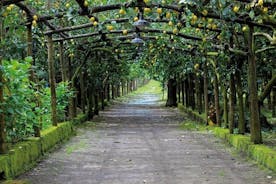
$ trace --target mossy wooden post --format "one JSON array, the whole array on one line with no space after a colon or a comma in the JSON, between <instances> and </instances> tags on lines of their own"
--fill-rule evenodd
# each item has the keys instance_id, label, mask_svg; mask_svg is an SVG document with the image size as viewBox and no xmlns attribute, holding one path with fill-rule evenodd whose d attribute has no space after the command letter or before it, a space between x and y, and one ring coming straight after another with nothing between
<instances>
[{"instance_id":1,"label":"mossy wooden post","mask_svg":"<svg viewBox=\"0 0 276 184\"><path fill-rule=\"evenodd\" d=\"M214 78L214 95L215 101L216 117L216 122L219 127L221 127L220 109L219 92L219 85L217 73L215 71Z\"/></svg>"},{"instance_id":2,"label":"mossy wooden post","mask_svg":"<svg viewBox=\"0 0 276 184\"><path fill-rule=\"evenodd\" d=\"M111 98L110 93L110 89L111 91L110 86L109 80L106 87L106 89L107 95L106 93L107 97L107 101L110 101Z\"/></svg>"},{"instance_id":3,"label":"mossy wooden post","mask_svg":"<svg viewBox=\"0 0 276 184\"><path fill-rule=\"evenodd\" d=\"M238 68L236 72L236 85L238 101L238 111L239 115L238 126L238 133L240 134L244 134L245 132L245 115L244 110L243 93L242 83L241 74L241 68Z\"/></svg>"},{"instance_id":4,"label":"mossy wooden post","mask_svg":"<svg viewBox=\"0 0 276 184\"><path fill-rule=\"evenodd\" d=\"M86 92L85 89L85 81L84 76L85 78L84 71L81 71L80 74L80 92L81 98L80 96L81 100L80 99L81 103L81 108L83 113L84 113L86 112L85 107L86 102L85 93Z\"/></svg>"},{"instance_id":5,"label":"mossy wooden post","mask_svg":"<svg viewBox=\"0 0 276 184\"><path fill-rule=\"evenodd\" d=\"M228 120L228 104L227 89L227 85L224 83L222 87L223 97L223 119L224 125L227 129L229 127Z\"/></svg>"},{"instance_id":6,"label":"mossy wooden post","mask_svg":"<svg viewBox=\"0 0 276 184\"><path fill-rule=\"evenodd\" d=\"M230 74L230 78L229 85L230 89L229 104L229 130L230 134L233 134L234 132L234 121L235 109L234 111L235 106L234 103L236 94L235 93L235 89L234 89L235 87L234 74Z\"/></svg>"},{"instance_id":7,"label":"mossy wooden post","mask_svg":"<svg viewBox=\"0 0 276 184\"><path fill-rule=\"evenodd\" d=\"M61 70L60 70L62 78L62 80L63 82L67 81L66 66L65 68L64 57L64 45L63 41L60 41L59 44L59 57Z\"/></svg>"},{"instance_id":8,"label":"mossy wooden post","mask_svg":"<svg viewBox=\"0 0 276 184\"><path fill-rule=\"evenodd\" d=\"M30 24L28 25L27 26L27 56L33 57L33 46L32 29L32 25ZM40 131L40 127L39 122L36 122L38 123L33 126L34 130L34 135L35 137L39 137L41 136ZM33 68L34 63L32 63L32 68L30 70L30 78L29 76L30 81L35 82L35 76ZM37 106L40 106L40 103L38 98L36 101L37 102ZM34 61L34 58L33 59Z\"/></svg>"},{"instance_id":9,"label":"mossy wooden post","mask_svg":"<svg viewBox=\"0 0 276 184\"><path fill-rule=\"evenodd\" d=\"M6 139L6 128L4 115L3 108L4 97L3 84L3 72L1 68L0 73L0 111L1 109L0 116L0 154L6 153L7 152ZM2 58L0 55L0 66L2 66ZM1 36L0 39L1 41Z\"/></svg>"},{"instance_id":10,"label":"mossy wooden post","mask_svg":"<svg viewBox=\"0 0 276 184\"><path fill-rule=\"evenodd\" d=\"M175 78L172 78L168 80L167 88L168 94L167 92L167 97L166 106L169 107L176 107L177 105L177 82Z\"/></svg>"},{"instance_id":11,"label":"mossy wooden post","mask_svg":"<svg viewBox=\"0 0 276 184\"><path fill-rule=\"evenodd\" d=\"M257 87L256 63L256 58L254 48L254 37L253 35L254 31L254 27L253 25L249 25L249 30L247 34L248 38L248 77L249 97L250 105L249 109L250 113L250 123L251 141L256 144L258 144L262 143L261 128L259 114L258 94Z\"/></svg>"},{"instance_id":12,"label":"mossy wooden post","mask_svg":"<svg viewBox=\"0 0 276 184\"><path fill-rule=\"evenodd\" d=\"M181 90L182 102L183 107L185 104L185 93L184 80L185 79L181 78L181 84L182 82L181 86Z\"/></svg>"},{"instance_id":13,"label":"mossy wooden post","mask_svg":"<svg viewBox=\"0 0 276 184\"><path fill-rule=\"evenodd\" d=\"M99 115L99 92L96 91L94 95L94 113L95 115Z\"/></svg>"},{"instance_id":14,"label":"mossy wooden post","mask_svg":"<svg viewBox=\"0 0 276 184\"><path fill-rule=\"evenodd\" d=\"M207 126L208 124L208 110L209 112L208 104L209 106L208 102L209 104L208 95L208 75L207 64L206 62L208 61L205 61L204 68L204 76L203 74L204 82L204 99L205 115L205 121Z\"/></svg>"},{"instance_id":15,"label":"mossy wooden post","mask_svg":"<svg viewBox=\"0 0 276 184\"><path fill-rule=\"evenodd\" d=\"M28 25L27 26L27 56L33 57L33 45L32 30L32 25L30 24ZM34 72L33 67L30 70L30 81L34 81ZM33 62L32 65L33 66Z\"/></svg>"},{"instance_id":16,"label":"mossy wooden post","mask_svg":"<svg viewBox=\"0 0 276 184\"><path fill-rule=\"evenodd\" d=\"M200 84L200 78L198 75L195 80L195 85L196 99L196 108L198 111L200 115L202 112L201 99Z\"/></svg>"},{"instance_id":17,"label":"mossy wooden post","mask_svg":"<svg viewBox=\"0 0 276 184\"><path fill-rule=\"evenodd\" d=\"M52 122L53 126L57 126L57 113L56 90L56 85L55 76L54 59L54 49L52 35L47 35L48 47L48 61L49 79L51 95L51 114Z\"/></svg>"}]
</instances>

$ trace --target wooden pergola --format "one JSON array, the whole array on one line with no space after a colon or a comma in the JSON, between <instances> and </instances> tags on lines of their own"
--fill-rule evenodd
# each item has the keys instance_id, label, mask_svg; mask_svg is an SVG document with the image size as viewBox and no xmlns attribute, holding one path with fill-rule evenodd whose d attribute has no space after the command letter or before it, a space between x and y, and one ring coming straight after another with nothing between
<instances>
[{"instance_id":1,"label":"wooden pergola","mask_svg":"<svg viewBox=\"0 0 276 184\"><path fill-rule=\"evenodd\" d=\"M63 18L67 13L61 12L54 15L38 15L36 11L31 7L27 6L24 0L2 0L0 7L7 6L13 3L26 13L27 17L26 28L27 26L27 40L28 44L27 53L28 56L33 56L33 41L32 24L33 16L37 15L38 18L37 22L46 26L47 30L44 30L44 34L47 38L49 74L49 78L51 93L52 122L54 126L57 126L56 103L56 82L54 62L54 44L59 43L60 49L59 49L61 64L64 57L64 42L83 38L100 37L105 37L105 39L100 39L94 43L111 42L114 40L120 40L123 44L125 40L134 38L136 33L143 33L147 35L148 39L154 40L154 35L161 35L159 39L173 35L184 40L193 40L194 44L192 50L184 50L181 48L175 48L186 54L191 54L191 51L197 48L197 43L203 41L203 38L183 33L181 31L176 33L170 30L150 28L142 29L138 29L133 26L131 29L127 29L127 35L121 36L124 30L113 30L109 31L97 30L97 26L92 23L88 23L65 27L61 25L55 25L50 21ZM270 41L271 45L264 50L275 49L276 43L273 42L272 36L268 35L276 28L276 21L271 19L266 19L261 23L252 21L247 16L232 18L224 18L216 14L211 11L206 14L204 14L198 10L196 5L191 5L185 6L174 4L150 3L146 3L142 0L133 0L129 2L99 6L90 7L84 5L85 0L76 0L79 6L78 16L85 16L88 18L94 17L96 21L100 21L96 14L102 13L123 8L128 9L138 8L140 12L145 8L160 8L179 13L178 21L182 26L188 21L182 16L185 12L187 7L198 17L202 17L215 19L219 21L237 24L246 25L249 27L249 34L246 36L248 41L246 50L235 48L229 43L222 45L217 45L217 41L216 37L222 30L218 28L213 29L209 28L203 28L196 25L190 25L194 28L208 30L210 34L206 41L213 42L214 48L228 51L236 54L243 55L248 57L249 83L251 107L250 109L251 115L250 119L254 132L260 132L260 124L258 112L258 106L259 102L256 85L256 60L255 58L256 52L252 46L253 45L255 36L262 36ZM5 127L4 116L1 112L0 121L0 153L4 153L6 149L5 142ZM110 19L100 23L103 25L114 22L117 24L126 23L133 23L132 18L120 18L116 19ZM204 78L204 84L205 108L208 112L208 88L207 74L205 71ZM164 17L155 19L144 17L150 23L161 24L166 24L170 21ZM265 1L264 5L276 9L276 4L271 1ZM87 30L86 33L73 35L69 33L79 30ZM264 30L268 33L254 33L256 27ZM258 133L256 136L252 138L252 141L258 143L260 138ZM3 101L3 89L0 87L0 101ZM236 0L242 3L253 3L249 0ZM48 2L48 9L52 9L52 4L50 0ZM203 4L208 5L211 0L204 0ZM96 31L92 32L89 31L90 27L95 27ZM35 80L34 72L32 72L31 80ZM271 86L276 83L274 78ZM35 134L39 137L39 131ZM236 34L242 35L240 32ZM258 51L263 52L263 49ZM206 116L206 122L208 117Z\"/></svg>"}]
</instances>

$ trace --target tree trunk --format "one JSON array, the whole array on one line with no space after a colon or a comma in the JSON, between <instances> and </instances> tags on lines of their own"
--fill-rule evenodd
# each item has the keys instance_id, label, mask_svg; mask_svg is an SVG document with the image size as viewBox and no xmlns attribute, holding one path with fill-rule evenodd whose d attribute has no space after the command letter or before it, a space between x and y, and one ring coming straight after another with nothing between
<instances>
[{"instance_id":1,"label":"tree trunk","mask_svg":"<svg viewBox=\"0 0 276 184\"><path fill-rule=\"evenodd\" d=\"M111 96L113 100L114 100L116 96L115 93L116 95L116 90L114 85L112 84L111 88L112 88Z\"/></svg>"},{"instance_id":2,"label":"tree trunk","mask_svg":"<svg viewBox=\"0 0 276 184\"><path fill-rule=\"evenodd\" d=\"M104 110L105 108L104 100L105 101L104 95L104 91L102 89L100 93L101 105L101 110Z\"/></svg>"},{"instance_id":3,"label":"tree trunk","mask_svg":"<svg viewBox=\"0 0 276 184\"><path fill-rule=\"evenodd\" d=\"M190 106L194 111L195 107L195 94L194 85L194 81L193 74L190 74L189 77L189 102Z\"/></svg>"},{"instance_id":4,"label":"tree trunk","mask_svg":"<svg viewBox=\"0 0 276 184\"><path fill-rule=\"evenodd\" d=\"M234 105L235 107L234 103L236 94L235 96L235 88L234 90L235 86L234 76L235 75L231 74L230 79L230 90L229 105L230 103L229 108L229 130L230 134L233 134L234 132L234 120L235 112L234 107L235 109Z\"/></svg>"},{"instance_id":5,"label":"tree trunk","mask_svg":"<svg viewBox=\"0 0 276 184\"><path fill-rule=\"evenodd\" d=\"M221 123L220 112L219 95L219 91L218 78L216 73L214 76L214 95L215 101L216 117L216 121L218 122L216 122L219 127L221 127Z\"/></svg>"},{"instance_id":6,"label":"tree trunk","mask_svg":"<svg viewBox=\"0 0 276 184\"><path fill-rule=\"evenodd\" d=\"M48 35L47 37L48 43L48 65L49 75L49 79L51 94L51 117L53 126L57 126L58 122L57 117L57 113L56 90L56 86L55 75L54 58L54 49L52 35Z\"/></svg>"},{"instance_id":7,"label":"tree trunk","mask_svg":"<svg viewBox=\"0 0 276 184\"><path fill-rule=\"evenodd\" d=\"M188 79L186 78L184 82L185 86L185 103L186 107L189 107L189 92Z\"/></svg>"},{"instance_id":8,"label":"tree trunk","mask_svg":"<svg viewBox=\"0 0 276 184\"><path fill-rule=\"evenodd\" d=\"M223 113L225 127L227 128L229 127L228 116L228 102L227 93L227 89L226 85L224 85L223 90L223 107L224 115Z\"/></svg>"},{"instance_id":9,"label":"tree trunk","mask_svg":"<svg viewBox=\"0 0 276 184\"><path fill-rule=\"evenodd\" d=\"M125 87L125 84L122 80L121 84L122 82L122 87L121 85L122 91L122 96L126 95L125 94L125 89L124 91Z\"/></svg>"},{"instance_id":10,"label":"tree trunk","mask_svg":"<svg viewBox=\"0 0 276 184\"><path fill-rule=\"evenodd\" d=\"M91 119L89 120L93 119L94 114L93 110L94 104L94 98L93 89L92 91L91 86L88 90L88 119Z\"/></svg>"},{"instance_id":11,"label":"tree trunk","mask_svg":"<svg viewBox=\"0 0 276 184\"><path fill-rule=\"evenodd\" d=\"M74 112L76 112L75 107L76 107L75 100L75 96L77 96L77 94L74 94L74 96L70 97L69 102L69 116L71 120L76 117L76 113ZM72 79L73 76L72 72L71 63L71 59L69 59L68 62L68 79ZM70 84L70 89L74 91L76 91L75 88L75 80L72 80Z\"/></svg>"},{"instance_id":12,"label":"tree trunk","mask_svg":"<svg viewBox=\"0 0 276 184\"><path fill-rule=\"evenodd\" d=\"M94 104L95 102L94 106L95 104L94 109L94 113L95 115L99 115L99 95L97 91L96 90L94 97Z\"/></svg>"},{"instance_id":13,"label":"tree trunk","mask_svg":"<svg viewBox=\"0 0 276 184\"><path fill-rule=\"evenodd\" d=\"M61 69L60 67L62 79L63 83L64 82L68 80L66 76L67 76L65 63L64 58L64 45L62 40L59 45L59 55L60 53L59 57L60 63Z\"/></svg>"},{"instance_id":14,"label":"tree trunk","mask_svg":"<svg viewBox=\"0 0 276 184\"><path fill-rule=\"evenodd\" d=\"M195 85L196 99L196 108L198 111L200 115L202 113L202 109L200 108L202 108L200 103L201 101L200 86L200 79L197 77L195 80Z\"/></svg>"},{"instance_id":15,"label":"tree trunk","mask_svg":"<svg viewBox=\"0 0 276 184\"><path fill-rule=\"evenodd\" d=\"M86 92L85 90L85 86L84 82L85 84L84 73L82 70L80 73L80 85L81 101L81 108L83 113L85 114L86 110L85 109L86 102L85 93Z\"/></svg>"},{"instance_id":16,"label":"tree trunk","mask_svg":"<svg viewBox=\"0 0 276 184\"><path fill-rule=\"evenodd\" d=\"M209 109L208 107L209 103L208 105L209 102L208 97L208 73L206 64L205 62L204 71L204 101L205 113L205 117L206 125L208 125L208 113Z\"/></svg>"},{"instance_id":17,"label":"tree trunk","mask_svg":"<svg viewBox=\"0 0 276 184\"><path fill-rule=\"evenodd\" d=\"M106 92L107 90L107 101L109 102L111 98L110 93L110 85L111 84L107 83Z\"/></svg>"},{"instance_id":18,"label":"tree trunk","mask_svg":"<svg viewBox=\"0 0 276 184\"><path fill-rule=\"evenodd\" d=\"M258 97L257 84L256 67L256 63L254 49L254 35L253 37L254 30L254 26L250 25L249 24L248 43L248 49L249 47L248 54L248 79L250 106L250 123L251 141L256 144L258 144L262 143L261 129L259 113L259 106Z\"/></svg>"},{"instance_id":19,"label":"tree trunk","mask_svg":"<svg viewBox=\"0 0 276 184\"><path fill-rule=\"evenodd\" d=\"M168 93L166 105L168 107L176 107L177 105L177 90L176 92L177 88L176 90L177 86L177 83L175 79L169 79L168 83L167 87L168 85Z\"/></svg>"},{"instance_id":20,"label":"tree trunk","mask_svg":"<svg viewBox=\"0 0 276 184\"><path fill-rule=\"evenodd\" d=\"M178 78L177 85L178 99L178 103L182 102L181 101L181 80L179 79Z\"/></svg>"},{"instance_id":21,"label":"tree trunk","mask_svg":"<svg viewBox=\"0 0 276 184\"><path fill-rule=\"evenodd\" d=\"M184 107L185 103L185 91L184 84L184 80L182 79L181 81L182 85L181 86L182 100L182 104Z\"/></svg>"},{"instance_id":22,"label":"tree trunk","mask_svg":"<svg viewBox=\"0 0 276 184\"><path fill-rule=\"evenodd\" d=\"M117 85L117 90L116 91L117 97L120 97L121 96L120 89L120 84Z\"/></svg>"},{"instance_id":23,"label":"tree trunk","mask_svg":"<svg viewBox=\"0 0 276 184\"><path fill-rule=\"evenodd\" d=\"M241 75L241 71L238 69L236 72L236 85L238 101L238 109L239 115L238 128L239 134L244 134L245 132L245 114L244 110L243 95L242 82Z\"/></svg>"}]
</instances>

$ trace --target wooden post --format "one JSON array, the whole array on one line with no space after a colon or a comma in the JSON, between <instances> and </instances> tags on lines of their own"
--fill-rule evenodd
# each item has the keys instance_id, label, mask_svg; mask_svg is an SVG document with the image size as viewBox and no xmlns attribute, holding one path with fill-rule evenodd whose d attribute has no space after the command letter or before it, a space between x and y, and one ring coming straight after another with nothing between
<instances>
[{"instance_id":1,"label":"wooden post","mask_svg":"<svg viewBox=\"0 0 276 184\"><path fill-rule=\"evenodd\" d=\"M224 121L224 125L227 129L229 127L228 122L228 102L227 91L227 87L224 83L223 88L223 110L224 112L223 117Z\"/></svg>"},{"instance_id":2,"label":"wooden post","mask_svg":"<svg viewBox=\"0 0 276 184\"><path fill-rule=\"evenodd\" d=\"M240 134L244 134L245 132L245 116L244 109L243 94L242 81L241 76L241 72L239 68L236 72L236 83L238 103L238 111L239 115L238 128L238 133Z\"/></svg>"},{"instance_id":3,"label":"wooden post","mask_svg":"<svg viewBox=\"0 0 276 184\"><path fill-rule=\"evenodd\" d=\"M84 75L84 71L81 71L80 74L80 85L81 105L82 112L84 113L86 112L85 107L86 104L85 91L86 93L85 88L85 82Z\"/></svg>"},{"instance_id":4,"label":"wooden post","mask_svg":"<svg viewBox=\"0 0 276 184\"><path fill-rule=\"evenodd\" d=\"M67 79L66 68L64 64L64 45L62 40L60 43L59 41L59 55L60 65L61 69L60 70L62 78L62 80L64 83Z\"/></svg>"},{"instance_id":5,"label":"wooden post","mask_svg":"<svg viewBox=\"0 0 276 184\"><path fill-rule=\"evenodd\" d=\"M235 116L234 103L236 94L235 93L235 89L234 89L235 87L234 74L231 74L230 79L230 91L229 104L230 102L229 109L229 130L230 134L233 134L234 132L234 114Z\"/></svg>"},{"instance_id":6,"label":"wooden post","mask_svg":"<svg viewBox=\"0 0 276 184\"><path fill-rule=\"evenodd\" d=\"M250 115L250 123L251 141L256 144L258 144L262 143L261 128L259 114L258 94L257 87L256 63L256 58L254 48L254 37L253 35L254 31L254 27L253 25L249 25L248 38L248 81L249 93L250 109L249 107Z\"/></svg>"},{"instance_id":7,"label":"wooden post","mask_svg":"<svg viewBox=\"0 0 276 184\"><path fill-rule=\"evenodd\" d=\"M219 127L221 127L221 123L220 112L219 95L219 86L218 77L215 71L214 82L214 93L215 101L216 117L216 122Z\"/></svg>"},{"instance_id":8,"label":"wooden post","mask_svg":"<svg viewBox=\"0 0 276 184\"><path fill-rule=\"evenodd\" d=\"M208 125L208 113L209 109L208 104L209 106L208 102L209 104L208 95L208 75L207 64L206 62L208 61L205 61L204 72L203 79L204 77L204 101L205 113L205 117L206 125Z\"/></svg>"},{"instance_id":9,"label":"wooden post","mask_svg":"<svg viewBox=\"0 0 276 184\"><path fill-rule=\"evenodd\" d=\"M182 85L181 83L181 88L182 100L182 104L184 107L185 103L185 90L184 86L185 82L184 84L184 80L182 77L181 81Z\"/></svg>"},{"instance_id":10,"label":"wooden post","mask_svg":"<svg viewBox=\"0 0 276 184\"><path fill-rule=\"evenodd\" d=\"M49 79L51 95L51 114L52 122L53 126L57 126L57 115L56 98L56 85L55 76L54 59L54 49L53 44L52 35L48 35L47 37L48 43L48 61Z\"/></svg>"}]
</instances>

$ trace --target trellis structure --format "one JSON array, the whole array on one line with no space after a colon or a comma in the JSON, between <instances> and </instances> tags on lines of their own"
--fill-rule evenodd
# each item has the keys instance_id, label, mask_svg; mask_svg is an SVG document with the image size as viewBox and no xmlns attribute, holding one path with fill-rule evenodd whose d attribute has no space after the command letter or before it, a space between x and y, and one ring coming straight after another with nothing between
<instances>
[{"instance_id":1,"label":"trellis structure","mask_svg":"<svg viewBox=\"0 0 276 184\"><path fill-rule=\"evenodd\" d=\"M248 57L248 80L250 99L250 108L251 140L255 143L262 143L259 113L259 102L262 102L275 84L275 76L270 81L261 97L258 97L256 73L256 54L276 48L275 33L276 23L275 14L271 16L264 16L263 21L256 22L247 14L237 14L232 18L218 14L209 7L215 6L213 1L205 0L198 4L183 0L183 4L177 1L163 2L158 3L139 0L133 0L128 2L98 6L90 6L86 0L76 0L75 2L79 5L78 16L87 17L87 20L92 22L78 25L65 26L61 24L57 25L57 20L61 20L67 16L66 12L57 12L47 15L39 15L33 8L26 5L28 1L20 0L3 0L0 5L1 8L13 4L17 6L26 13L27 19L26 25L28 48L27 54L34 57L33 50L33 38L32 27L34 23L44 24L44 34L48 48L49 79L52 98L51 109L52 107L52 121L54 126L57 126L56 109L56 83L54 53L54 45L59 42L59 50L61 70L67 70L64 65L68 65L64 59L65 42L75 40L80 40L94 38L85 42L88 44L100 45L90 48L81 48L87 50L107 52L114 51L124 45L131 44L126 41L135 38L135 34L144 34L143 38L148 40L157 41L161 39L172 39L172 37L178 37L181 41L177 48L173 48L185 54L195 56L198 52L203 57L212 57L213 54L208 51L201 48L201 43L206 41L211 43L213 50L223 50L227 53ZM198 24L191 23L191 18L187 16L187 12L192 13L192 21L199 18L206 19L214 19L222 24L226 23L246 26L248 30L245 35L243 32L232 33L232 36L246 37L247 43L245 48L239 47L233 43L231 39L224 44L220 43L217 37L224 29L213 26L201 26ZM138 16L149 8L152 9L158 8L160 12L156 13L156 17L144 15L145 20L152 24L156 24L155 28L139 29L133 25L133 13L128 13L124 12L124 18L120 17L106 20L101 20L101 14L108 12L114 12L122 9L131 11L136 8ZM203 67L205 111L208 112L208 72L205 66ZM5 152L5 124L2 113L0 119L0 152ZM270 44L266 47L255 51L254 44L254 39L258 36L263 36ZM196 36L185 33L185 25L191 26L191 29L199 29L206 32L207 36ZM219 114L219 90L217 78L215 76L215 96L218 124L221 125ZM161 10L166 10L176 15L173 21L178 23L174 30L168 29L165 25L170 24L171 19L164 14ZM129 23L128 29L106 30L103 26L115 23L117 25ZM241 0L236 0L242 6L249 6L254 9L259 6L259 1ZM276 8L276 4L272 1L263 1L262 6L268 7L269 12L275 12ZM79 67L71 77L73 88L76 75L81 74ZM230 113L230 120L229 124L230 132L233 132L233 119L234 115ZM75 111L73 106L74 100L72 98L70 109L71 118L75 116ZM71 80L66 73L66 71L62 71L62 80ZM52 9L54 1L48 0L48 10ZM230 98L230 112L233 112L233 99ZM129 53L137 52L135 47L129 47ZM3 101L3 91L0 87L0 100ZM33 70L31 79L35 81L35 73ZM208 114L206 113L206 123L208 120ZM78 31L83 33L71 34ZM232 90L230 83L230 97ZM243 124L239 129L244 129ZM39 131L38 129L36 135L39 136ZM188 49L186 45L192 45ZM102 46L109 49L101 49ZM91 32L91 27L95 30ZM82 40L81 44L86 44ZM106 43L110 44L109 48ZM258 28L258 32L254 31ZM244 134L244 130L240 132ZM234 80L232 75L232 82Z\"/></svg>"}]
</instances>

